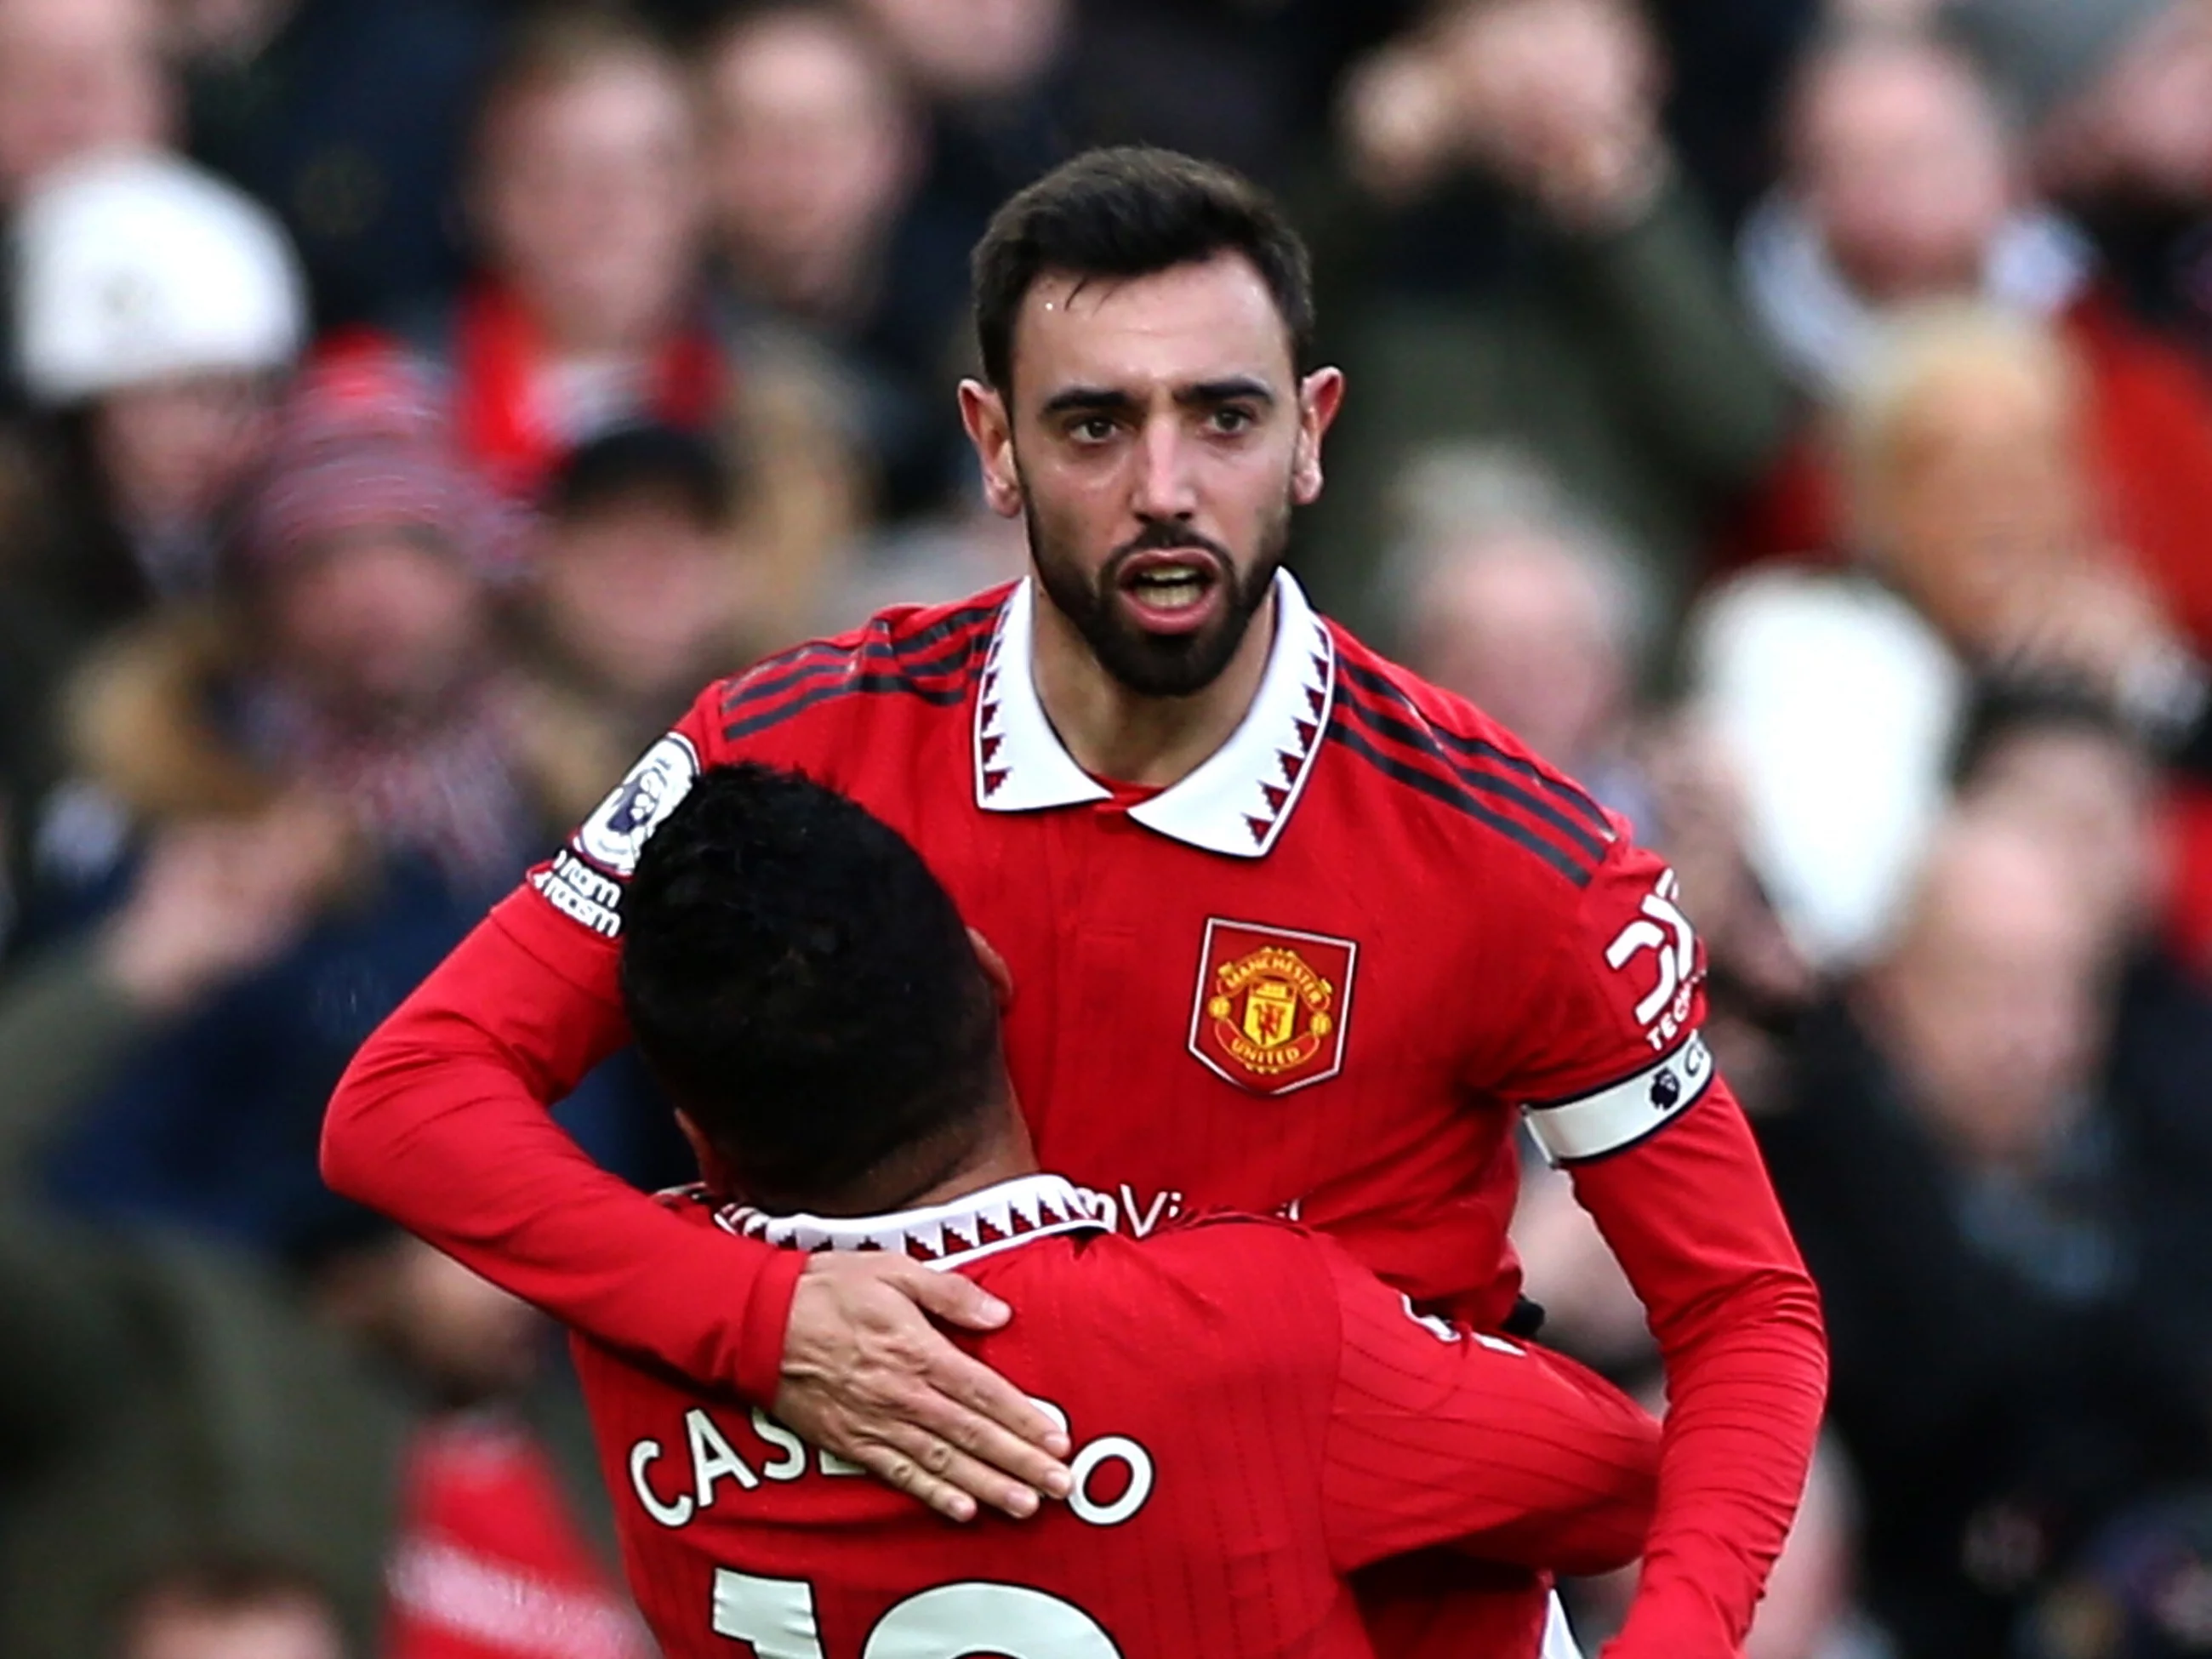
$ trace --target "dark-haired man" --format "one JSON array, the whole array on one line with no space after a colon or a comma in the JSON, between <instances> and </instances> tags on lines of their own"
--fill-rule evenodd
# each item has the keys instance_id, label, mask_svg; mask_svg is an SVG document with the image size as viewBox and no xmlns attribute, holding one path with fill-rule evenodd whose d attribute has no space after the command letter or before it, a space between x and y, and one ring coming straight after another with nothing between
<instances>
[{"instance_id":1,"label":"dark-haired man","mask_svg":"<svg viewBox=\"0 0 2212 1659\"><path fill-rule=\"evenodd\" d=\"M712 444L678 428L636 424L579 444L557 466L543 496L540 526L520 605L524 642L538 683L595 712L627 759L680 714L701 684L757 634L745 603L755 586L732 541L733 483Z\"/></svg>"},{"instance_id":2,"label":"dark-haired man","mask_svg":"<svg viewBox=\"0 0 2212 1659\"><path fill-rule=\"evenodd\" d=\"M1315 614L1282 565L1293 510L1322 489L1321 441L1344 391L1335 369L1305 369L1312 312L1303 246L1272 202L1231 173L1157 150L1080 156L1011 200L975 252L977 326L988 378L960 392L991 505L1029 522L1035 578L942 610L892 610L847 637L800 647L709 690L551 864L535 872L367 1047L333 1103L324 1141L327 1176L585 1330L767 1404L801 1434L961 1516L982 1498L1018 1514L1067 1479L1036 1451L1067 1444L1009 1385L954 1350L912 1304L979 1329L1008 1316L1002 1303L891 1255L808 1258L687 1227L589 1166L542 1108L627 1035L614 983L622 888L647 835L703 765L745 757L802 768L869 806L920 848L1019 987L1006 1022L1008 1063L1045 1161L1117 1199L1121 1224L1140 1236L1177 1211L1218 1206L1297 1215L1425 1306L1497 1331L1514 1315L1519 1274L1504 1234L1515 1194L1516 1115L1565 1163L1647 1306L1668 1366L1668 1439L1651 1544L1620 1655L1726 1655L1736 1650L1800 1489L1825 1389L1820 1310L1742 1121L1698 1036L1703 968L1671 874L1578 790L1477 711L1385 661ZM1401 1573L1372 1631L1382 1650L1528 1654L1545 1620L1540 1586L1472 1591L1449 1564Z\"/></svg>"},{"instance_id":3,"label":"dark-haired man","mask_svg":"<svg viewBox=\"0 0 2212 1659\"><path fill-rule=\"evenodd\" d=\"M658 828L626 895L621 989L641 1055L677 1103L706 1182L669 1201L692 1229L732 1231L791 1252L886 1251L970 1273L1022 1309L1015 1324L975 1344L981 1358L1051 1407L1080 1444L1070 1501L1031 1522L963 1530L807 1447L769 1416L585 1340L576 1349L633 1588L671 1659L717 1659L735 1638L767 1659L987 1651L1041 1659L1160 1654L1360 1659L1371 1652L1343 1572L1413 1546L1448 1543L1502 1560L1589 1571L1623 1565L1640 1547L1656 1472L1658 1427L1630 1401L1568 1361L1413 1313L1411 1305L1320 1237L1276 1221L1223 1216L1125 1240L1110 1232L1114 1200L1039 1170L1004 1065L994 985L951 900L909 844L861 807L799 776L750 764L709 770Z\"/></svg>"}]
</instances>

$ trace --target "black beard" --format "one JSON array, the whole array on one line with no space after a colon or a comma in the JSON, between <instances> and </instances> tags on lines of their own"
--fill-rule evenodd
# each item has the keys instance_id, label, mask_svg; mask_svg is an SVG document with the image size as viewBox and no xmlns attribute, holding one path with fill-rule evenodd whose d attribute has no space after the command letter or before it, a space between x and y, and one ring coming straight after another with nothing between
<instances>
[{"instance_id":1,"label":"black beard","mask_svg":"<svg viewBox=\"0 0 2212 1659\"><path fill-rule=\"evenodd\" d=\"M1235 657L1254 617L1266 602L1287 553L1291 511L1288 499L1267 531L1251 569L1241 573L1225 549L1196 532L1156 523L1116 550L1093 580L1047 538L1032 506L1024 499L1024 519L1040 585L1048 599L1073 624L1107 673L1129 691L1146 697L1187 698L1216 682ZM1192 634L1159 636L1134 625L1113 604L1125 562L1138 553L1179 550L1204 552L1216 566L1216 578L1228 588L1229 603L1217 622Z\"/></svg>"}]
</instances>

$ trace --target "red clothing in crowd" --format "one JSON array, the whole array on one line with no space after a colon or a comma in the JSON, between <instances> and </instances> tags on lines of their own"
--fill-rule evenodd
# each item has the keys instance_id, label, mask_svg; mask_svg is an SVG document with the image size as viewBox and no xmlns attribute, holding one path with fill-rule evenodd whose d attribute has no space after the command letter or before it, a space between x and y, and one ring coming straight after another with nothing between
<instances>
[{"instance_id":1,"label":"red clothing in crowd","mask_svg":"<svg viewBox=\"0 0 2212 1659\"><path fill-rule=\"evenodd\" d=\"M632 1586L668 1659L727 1659L732 1638L764 1659L1002 1653L1035 1659L1139 1659L1139 1655L1362 1659L1371 1653L1345 1573L1412 1547L1449 1544L1492 1559L1593 1572L1626 1564L1640 1548L1656 1478L1659 1430L1634 1404L1571 1361L1428 1319L1323 1239L1281 1223L1231 1218L1170 1226L1138 1243L1109 1232L1115 1200L1034 1174L921 1212L855 1220L770 1218L690 1194L672 1199L683 1219L799 1249L884 1248L968 1273L1020 1310L1009 1328L972 1345L981 1358L1060 1413L1076 1445L1079 1491L1026 1524L994 1517L963 1528L809 1449L771 1418L580 1339L575 1347Z\"/></svg>"},{"instance_id":2,"label":"red clothing in crowd","mask_svg":"<svg viewBox=\"0 0 2212 1659\"><path fill-rule=\"evenodd\" d=\"M421 1430L410 1450L403 1492L401 1534L388 1575L392 1598L382 1652L385 1659L649 1659L651 1645L609 1571L578 1528L550 1457L526 1426L489 1414L458 1414Z\"/></svg>"},{"instance_id":3,"label":"red clothing in crowd","mask_svg":"<svg viewBox=\"0 0 2212 1659\"><path fill-rule=\"evenodd\" d=\"M2141 329L2103 291L2093 291L2060 314L2057 325L2085 371L2094 480L2100 490L2107 533L2132 553L2198 653L2212 658L2212 388L2194 361ZM1844 538L1839 483L1809 433L1793 443L1749 507L1719 561L1725 568L1769 556L1841 557Z\"/></svg>"},{"instance_id":4,"label":"red clothing in crowd","mask_svg":"<svg viewBox=\"0 0 2212 1659\"><path fill-rule=\"evenodd\" d=\"M666 337L623 385L598 388L593 408L581 412L560 408L550 353L527 312L512 293L489 279L472 285L435 324L398 336L367 330L347 331L325 343L318 355L326 363L349 367L388 358L428 363L447 382L455 434L465 455L502 494L519 501L534 497L565 452L594 430L625 419L648 419L691 430L708 429L721 415L731 376L726 355L702 320Z\"/></svg>"},{"instance_id":5,"label":"red clothing in crowd","mask_svg":"<svg viewBox=\"0 0 2212 1659\"><path fill-rule=\"evenodd\" d=\"M2057 325L2084 371L2094 465L2108 535L2131 555L2199 657L2212 660L2212 390L2196 360L2151 335L2127 316L2107 292L2094 289L2060 315ZM1793 443L1720 550L1722 570L1770 556L1840 561L1844 556L1841 486L1808 434ZM2168 933L2186 961L2212 963L2212 792L2200 783L2177 783L2166 825L2174 878L2167 904Z\"/></svg>"},{"instance_id":6,"label":"red clothing in crowd","mask_svg":"<svg viewBox=\"0 0 2212 1659\"><path fill-rule=\"evenodd\" d=\"M1382 659L1316 614L1284 574L1265 679L1243 724L1216 754L1173 787L1127 805L1066 753L1030 684L1033 588L1026 583L952 607L894 609L841 640L799 647L709 690L553 861L506 901L364 1047L333 1100L324 1140L328 1179L597 1338L763 1401L772 1396L800 1256L685 1224L591 1164L544 1109L626 1038L617 982L621 887L645 838L701 767L743 757L799 768L854 798L912 840L1013 972L1006 1054L1042 1163L1112 1198L1133 1235L1199 1207L1285 1212L1329 1234L1392 1285L1482 1330L1498 1330L1515 1306L1520 1275L1505 1236L1516 1191L1518 1118L1564 1163L1646 1305L1668 1367L1669 1408L1656 1520L1620 1654L1729 1654L1740 1644L1797 1498L1821 1411L1826 1361L1818 1306L1741 1114L1698 1037L1704 967L1667 870L1585 795L1474 709ZM1520 1610L1516 1652L1533 1653L1544 1613L1540 1580L1505 1587L1443 1570L1392 1577L1396 1601L1370 1608L1379 1651L1455 1651L1494 1597Z\"/></svg>"}]
</instances>

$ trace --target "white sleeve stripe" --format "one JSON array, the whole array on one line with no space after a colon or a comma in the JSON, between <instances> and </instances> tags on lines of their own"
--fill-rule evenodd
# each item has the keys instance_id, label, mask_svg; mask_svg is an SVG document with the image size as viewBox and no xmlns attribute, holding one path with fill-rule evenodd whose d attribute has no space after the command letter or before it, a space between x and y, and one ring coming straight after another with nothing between
<instances>
[{"instance_id":1,"label":"white sleeve stripe","mask_svg":"<svg viewBox=\"0 0 2212 1659\"><path fill-rule=\"evenodd\" d=\"M1674 1052L1644 1071L1581 1098L1528 1109L1526 1118L1533 1136L1553 1166L1596 1157L1630 1146L1688 1109L1709 1085L1716 1070L1700 1035L1694 1033Z\"/></svg>"}]
</instances>

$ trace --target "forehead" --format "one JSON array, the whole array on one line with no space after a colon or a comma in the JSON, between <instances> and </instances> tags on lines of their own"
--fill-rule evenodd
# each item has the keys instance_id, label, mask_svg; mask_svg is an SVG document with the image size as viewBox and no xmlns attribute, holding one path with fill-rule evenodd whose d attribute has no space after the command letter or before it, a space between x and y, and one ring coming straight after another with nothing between
<instances>
[{"instance_id":1,"label":"forehead","mask_svg":"<svg viewBox=\"0 0 2212 1659\"><path fill-rule=\"evenodd\" d=\"M1911 43L1896 41L1844 51L1812 73L1802 96L1797 114L1802 135L1815 145L1844 143L1871 136L1888 137L1902 130L1917 134L1934 128L1950 135L1968 131L1980 137L1992 118L1983 93L1966 69L1937 52Z\"/></svg>"},{"instance_id":2,"label":"forehead","mask_svg":"<svg viewBox=\"0 0 2212 1659\"><path fill-rule=\"evenodd\" d=\"M1054 270L1041 274L1025 295L1012 332L1013 373L1025 397L1045 395L1076 385L1130 392L1248 375L1279 386L1294 374L1287 325L1259 270L1242 255L1224 254L1135 278L1080 277Z\"/></svg>"},{"instance_id":3,"label":"forehead","mask_svg":"<svg viewBox=\"0 0 2212 1659\"><path fill-rule=\"evenodd\" d=\"M766 15L728 35L709 64L712 88L727 106L792 105L805 107L842 100L858 102L890 96L889 81L863 41L832 13L793 12Z\"/></svg>"},{"instance_id":4,"label":"forehead","mask_svg":"<svg viewBox=\"0 0 2212 1659\"><path fill-rule=\"evenodd\" d=\"M490 113L494 137L512 150L582 135L594 139L658 137L689 124L690 108L682 87L664 64L641 53L621 52L574 64L562 72L514 87Z\"/></svg>"}]
</instances>

